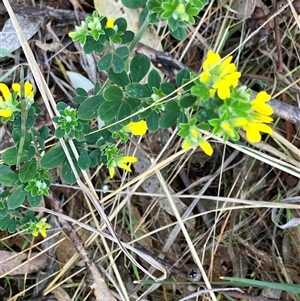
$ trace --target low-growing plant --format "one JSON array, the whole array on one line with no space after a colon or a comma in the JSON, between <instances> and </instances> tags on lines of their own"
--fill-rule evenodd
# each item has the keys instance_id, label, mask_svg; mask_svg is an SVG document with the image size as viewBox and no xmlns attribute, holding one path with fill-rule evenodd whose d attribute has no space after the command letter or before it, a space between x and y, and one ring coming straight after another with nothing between
<instances>
[{"instance_id":1,"label":"low-growing plant","mask_svg":"<svg viewBox=\"0 0 300 301\"><path fill-rule=\"evenodd\" d=\"M240 141L240 131L244 131L249 142L253 143L261 141L261 133L271 134L272 108L266 103L272 97L262 90L252 101L252 90L238 84L241 73L237 71L231 55L224 59L210 49L203 63L203 70L199 75L184 69L180 70L176 76L175 83L164 82L159 72L151 67L151 62L147 56L142 54L133 55L132 51L147 27L160 21L167 21L170 32L176 39L183 39L186 35L186 26L196 23L194 17L208 4L207 0L194 0L187 1L171 0L127 1L123 0L123 4L131 8L144 7L141 15L142 25L140 31L135 33L127 29L127 21L123 18L113 19L108 16L100 16L96 11L69 34L72 39L80 43L85 53L96 52L101 55L106 48L106 54L102 55L98 63L98 70L107 72L107 80L102 84L96 82L91 96L82 88L76 89L77 96L72 99L73 107L61 102L57 103L57 114L52 121L57 125L54 135L58 138L73 141L79 155L78 159L71 157L79 175L84 170L96 167L102 162L107 168L110 178L114 177L118 168L131 172L130 164L137 161L136 156L128 156L123 153L120 145L128 143L129 135L145 135L147 130L153 132L163 129L174 128L182 139L182 148L187 150L199 147L210 157L214 151L208 139L208 132L220 136L223 140ZM36 130L36 117L40 110L39 105L34 99L32 83L22 81L9 87L1 82L0 113L3 123L9 123L12 128L12 136L15 146L4 151L1 156L0 183L6 188L0 195L0 230L7 230L11 233L22 229L35 236L41 233L44 237L49 226L45 219L38 220L32 211L24 211L21 206L26 202L27 206L35 207L39 206L44 196L48 195L53 180L50 174L51 169L60 167L62 181L69 184L75 183L76 179L63 149L58 139L50 149L46 148L46 140L49 136L50 130L46 125ZM90 121L98 117L105 126L94 127Z\"/></svg>"}]
</instances>

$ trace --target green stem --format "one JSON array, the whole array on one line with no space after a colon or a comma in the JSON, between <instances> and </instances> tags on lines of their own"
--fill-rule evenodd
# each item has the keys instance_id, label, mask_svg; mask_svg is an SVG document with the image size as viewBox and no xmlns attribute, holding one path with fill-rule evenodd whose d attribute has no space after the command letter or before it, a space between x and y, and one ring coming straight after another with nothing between
<instances>
[{"instance_id":1,"label":"green stem","mask_svg":"<svg viewBox=\"0 0 300 301\"><path fill-rule=\"evenodd\" d=\"M139 30L135 35L134 38L131 43L129 47L130 54L132 52L136 45L141 39L143 35L147 29L149 24L148 20L149 12L148 15L146 17L144 22L141 26Z\"/></svg>"},{"instance_id":2,"label":"green stem","mask_svg":"<svg viewBox=\"0 0 300 301\"><path fill-rule=\"evenodd\" d=\"M25 139L26 131L27 116L27 112L26 103L24 95L25 95L24 90L24 72L23 68L21 68L20 73L20 83L21 87L20 92L21 108L21 135L18 149L17 162L17 166L19 165L21 156L23 151Z\"/></svg>"}]
</instances>

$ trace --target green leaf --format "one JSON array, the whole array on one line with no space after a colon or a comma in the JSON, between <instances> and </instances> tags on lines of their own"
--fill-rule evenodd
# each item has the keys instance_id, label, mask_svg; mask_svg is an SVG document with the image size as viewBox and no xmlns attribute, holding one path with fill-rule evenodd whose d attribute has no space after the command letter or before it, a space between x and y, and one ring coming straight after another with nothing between
<instances>
[{"instance_id":1,"label":"green leaf","mask_svg":"<svg viewBox=\"0 0 300 301\"><path fill-rule=\"evenodd\" d=\"M11 234L16 232L17 226L16 221L12 219L11 219L7 227L8 232Z\"/></svg>"},{"instance_id":2,"label":"green leaf","mask_svg":"<svg viewBox=\"0 0 300 301\"><path fill-rule=\"evenodd\" d=\"M0 219L3 219L9 216L9 213L7 209L5 208L3 209L1 209L0 212Z\"/></svg>"},{"instance_id":3,"label":"green leaf","mask_svg":"<svg viewBox=\"0 0 300 301\"><path fill-rule=\"evenodd\" d=\"M4 165L0 165L0 184L1 184L8 187L14 187L19 178L18 179L18 175L13 172L8 166Z\"/></svg>"},{"instance_id":4,"label":"green leaf","mask_svg":"<svg viewBox=\"0 0 300 301\"><path fill-rule=\"evenodd\" d=\"M84 53L89 54L90 54L94 51L95 47L95 42L93 37L89 36L87 36L86 39L86 41L83 46L84 52Z\"/></svg>"},{"instance_id":5,"label":"green leaf","mask_svg":"<svg viewBox=\"0 0 300 301\"><path fill-rule=\"evenodd\" d=\"M101 89L101 85L100 82L97 81L94 85L94 93L95 95L99 93Z\"/></svg>"},{"instance_id":6,"label":"green leaf","mask_svg":"<svg viewBox=\"0 0 300 301\"><path fill-rule=\"evenodd\" d=\"M196 102L197 98L189 94L182 96L182 98L181 98L179 103L182 108L188 108L194 104Z\"/></svg>"},{"instance_id":7,"label":"green leaf","mask_svg":"<svg viewBox=\"0 0 300 301\"><path fill-rule=\"evenodd\" d=\"M180 112L168 112L162 116L159 121L159 126L166 129L172 127L177 121L180 114Z\"/></svg>"},{"instance_id":8,"label":"green leaf","mask_svg":"<svg viewBox=\"0 0 300 301\"><path fill-rule=\"evenodd\" d=\"M90 167L91 161L91 160L87 151L83 149L80 154L78 160L78 167L83 170L88 169Z\"/></svg>"},{"instance_id":9,"label":"green leaf","mask_svg":"<svg viewBox=\"0 0 300 301\"><path fill-rule=\"evenodd\" d=\"M202 101L206 101L210 96L210 94L209 90L206 85L205 85L201 83L197 83L197 85L193 86L191 89L191 94L195 96L198 96Z\"/></svg>"},{"instance_id":10,"label":"green leaf","mask_svg":"<svg viewBox=\"0 0 300 301\"><path fill-rule=\"evenodd\" d=\"M171 3L163 2L161 6L163 9L163 10L168 11L173 11L174 10L173 3Z\"/></svg>"},{"instance_id":11,"label":"green leaf","mask_svg":"<svg viewBox=\"0 0 300 301\"><path fill-rule=\"evenodd\" d=\"M130 54L129 49L127 46L122 46L118 48L117 48L115 52L116 54L122 58L125 58Z\"/></svg>"},{"instance_id":12,"label":"green leaf","mask_svg":"<svg viewBox=\"0 0 300 301\"><path fill-rule=\"evenodd\" d=\"M147 0L122 0L122 4L127 7L133 9L135 9L140 8L146 5Z\"/></svg>"},{"instance_id":13,"label":"green leaf","mask_svg":"<svg viewBox=\"0 0 300 301\"><path fill-rule=\"evenodd\" d=\"M27 193L27 199L31 207L38 207L40 204L42 200L42 195L37 195L33 197L30 193Z\"/></svg>"},{"instance_id":14,"label":"green leaf","mask_svg":"<svg viewBox=\"0 0 300 301\"><path fill-rule=\"evenodd\" d=\"M76 182L76 179L73 172L71 167L67 159L67 157L62 164L61 175L62 179L68 184L72 185L73 184Z\"/></svg>"},{"instance_id":15,"label":"green leaf","mask_svg":"<svg viewBox=\"0 0 300 301\"><path fill-rule=\"evenodd\" d=\"M58 127L55 131L55 133L54 133L57 138L61 138L64 137L65 133L65 130L60 127Z\"/></svg>"},{"instance_id":16,"label":"green leaf","mask_svg":"<svg viewBox=\"0 0 300 301\"><path fill-rule=\"evenodd\" d=\"M177 87L180 87L181 86L189 80L190 80L190 72L186 69L182 69L177 73L176 78L176 83Z\"/></svg>"},{"instance_id":17,"label":"green leaf","mask_svg":"<svg viewBox=\"0 0 300 301\"><path fill-rule=\"evenodd\" d=\"M59 146L51 149L43 156L40 163L41 163L41 167L49 169L54 168L60 165L63 161L65 157L65 155L62 147Z\"/></svg>"},{"instance_id":18,"label":"green leaf","mask_svg":"<svg viewBox=\"0 0 300 301\"><path fill-rule=\"evenodd\" d=\"M178 120L179 123L188 123L188 118L184 112L181 112L179 117Z\"/></svg>"},{"instance_id":19,"label":"green leaf","mask_svg":"<svg viewBox=\"0 0 300 301\"><path fill-rule=\"evenodd\" d=\"M148 115L150 115L152 111L151 108L149 108L148 107L150 106L146 103L141 103L141 104L139 108L140 110L146 108L147 108L149 109L146 109L146 110L140 113L139 113L138 117L139 115L139 119L144 119L148 117L150 116Z\"/></svg>"},{"instance_id":20,"label":"green leaf","mask_svg":"<svg viewBox=\"0 0 300 301\"><path fill-rule=\"evenodd\" d=\"M8 209L12 210L18 208L24 201L27 193L23 190L22 186L20 186L16 189L15 189L9 197L7 201L7 203Z\"/></svg>"},{"instance_id":21,"label":"green leaf","mask_svg":"<svg viewBox=\"0 0 300 301\"><path fill-rule=\"evenodd\" d=\"M16 165L17 163L18 151L19 150L15 147L8 149L3 153L1 159L2 157L3 162L8 165ZM26 160L27 156L27 151L24 150L21 156L20 162L24 162Z\"/></svg>"},{"instance_id":22,"label":"green leaf","mask_svg":"<svg viewBox=\"0 0 300 301\"><path fill-rule=\"evenodd\" d=\"M102 137L102 132L97 129L96 127L90 134L86 136L86 143L91 144L92 144L96 143L97 140Z\"/></svg>"},{"instance_id":23,"label":"green leaf","mask_svg":"<svg viewBox=\"0 0 300 301\"><path fill-rule=\"evenodd\" d=\"M98 69L101 71L107 70L111 65L112 64L113 54L111 53L109 53L105 55L99 60L98 65Z\"/></svg>"},{"instance_id":24,"label":"green leaf","mask_svg":"<svg viewBox=\"0 0 300 301\"><path fill-rule=\"evenodd\" d=\"M147 18L150 12L148 8L145 6L140 12L138 21L140 25L144 24L144 22L147 22Z\"/></svg>"},{"instance_id":25,"label":"green leaf","mask_svg":"<svg viewBox=\"0 0 300 301\"><path fill-rule=\"evenodd\" d=\"M126 86L126 90L129 96L136 99L144 98L152 96L150 91L146 85L144 85L137 83L130 83L130 84Z\"/></svg>"},{"instance_id":26,"label":"green leaf","mask_svg":"<svg viewBox=\"0 0 300 301\"><path fill-rule=\"evenodd\" d=\"M86 99L80 106L77 113L78 114L78 118L84 120L90 120L96 117L97 117L97 111L99 107L104 101L104 100L103 96L100 95L96 95Z\"/></svg>"},{"instance_id":27,"label":"green leaf","mask_svg":"<svg viewBox=\"0 0 300 301\"><path fill-rule=\"evenodd\" d=\"M165 82L161 84L160 88L162 92L166 95L168 95L175 91L175 89L174 85L168 82Z\"/></svg>"},{"instance_id":28,"label":"green leaf","mask_svg":"<svg viewBox=\"0 0 300 301\"><path fill-rule=\"evenodd\" d=\"M152 2L148 2L147 6L150 11L150 13L148 17L148 21L150 24L154 24L159 22L160 21L157 16L157 13L151 13L152 8L150 4Z\"/></svg>"},{"instance_id":29,"label":"green leaf","mask_svg":"<svg viewBox=\"0 0 300 301\"><path fill-rule=\"evenodd\" d=\"M206 123L200 123L202 124L198 124L197 127L202 130L206 131L210 131L211 129L211 128L210 124Z\"/></svg>"},{"instance_id":30,"label":"green leaf","mask_svg":"<svg viewBox=\"0 0 300 301\"><path fill-rule=\"evenodd\" d=\"M105 102L101 104L98 110L98 115L102 121L107 122L113 119L116 115L119 109L121 102L119 101L116 101L112 102Z\"/></svg>"},{"instance_id":31,"label":"green leaf","mask_svg":"<svg viewBox=\"0 0 300 301\"><path fill-rule=\"evenodd\" d=\"M41 150L45 150L45 139L41 137L38 137L37 140L41 149ZM35 147L34 150L35 151L36 151Z\"/></svg>"},{"instance_id":32,"label":"green leaf","mask_svg":"<svg viewBox=\"0 0 300 301\"><path fill-rule=\"evenodd\" d=\"M132 114L132 109L128 102L127 101L123 101L120 106L119 111L118 109L117 120L119 120L119 121L129 116Z\"/></svg>"},{"instance_id":33,"label":"green leaf","mask_svg":"<svg viewBox=\"0 0 300 301\"><path fill-rule=\"evenodd\" d=\"M121 17L117 19L116 19L114 23L118 28L118 31L125 32L127 28L127 22L125 18Z\"/></svg>"},{"instance_id":34,"label":"green leaf","mask_svg":"<svg viewBox=\"0 0 300 301\"><path fill-rule=\"evenodd\" d=\"M132 81L137 83L146 76L146 75L149 71L150 67L150 62L149 58L145 55L141 54L137 54L132 60L130 66L130 74Z\"/></svg>"},{"instance_id":35,"label":"green leaf","mask_svg":"<svg viewBox=\"0 0 300 301\"><path fill-rule=\"evenodd\" d=\"M7 187L12 187L16 186L17 181L18 183L19 178L17 174L13 173L5 173L0 175L0 183Z\"/></svg>"},{"instance_id":36,"label":"green leaf","mask_svg":"<svg viewBox=\"0 0 300 301\"><path fill-rule=\"evenodd\" d=\"M9 224L11 221L10 216L7 217L2 219L0 219L0 230L4 231L8 228Z\"/></svg>"},{"instance_id":37,"label":"green leaf","mask_svg":"<svg viewBox=\"0 0 300 301\"><path fill-rule=\"evenodd\" d=\"M56 104L56 108L58 111L62 111L68 107L68 105L64 102L59 102Z\"/></svg>"},{"instance_id":38,"label":"green leaf","mask_svg":"<svg viewBox=\"0 0 300 301\"><path fill-rule=\"evenodd\" d=\"M172 16L173 13L170 9L169 11L165 11L161 14L161 18L167 20L165 19L170 19Z\"/></svg>"},{"instance_id":39,"label":"green leaf","mask_svg":"<svg viewBox=\"0 0 300 301\"><path fill-rule=\"evenodd\" d=\"M154 69L150 71L148 75L148 84L150 91L154 87L158 89L159 89L161 83L161 79L160 75L157 70L154 70Z\"/></svg>"},{"instance_id":40,"label":"green leaf","mask_svg":"<svg viewBox=\"0 0 300 301\"><path fill-rule=\"evenodd\" d=\"M126 102L130 104L130 106L132 109L132 113L137 112L141 104L141 101L138 99L132 98L130 97L126 99ZM132 116L131 122L132 121L136 122L140 120L138 117L139 116Z\"/></svg>"},{"instance_id":41,"label":"green leaf","mask_svg":"<svg viewBox=\"0 0 300 301\"><path fill-rule=\"evenodd\" d=\"M210 109L201 109L200 112L199 110L195 116L196 119L200 122L202 122L210 120L214 118L218 117L218 115L214 110Z\"/></svg>"},{"instance_id":42,"label":"green leaf","mask_svg":"<svg viewBox=\"0 0 300 301\"><path fill-rule=\"evenodd\" d=\"M4 48L0 47L0 53L1 57L5 57L6 56L14 59L16 57L9 52L9 51ZM9 76L6 74L4 75L0 78L0 81L2 81L7 77L5 76ZM14 72L14 68L12 68L11 72ZM15 67L17 67L16 65Z\"/></svg>"},{"instance_id":43,"label":"green leaf","mask_svg":"<svg viewBox=\"0 0 300 301\"><path fill-rule=\"evenodd\" d=\"M123 36L121 36L122 42L124 44L130 43L133 39L134 38L134 34L133 32L128 30L129 31L125 31Z\"/></svg>"},{"instance_id":44,"label":"green leaf","mask_svg":"<svg viewBox=\"0 0 300 301\"><path fill-rule=\"evenodd\" d=\"M81 142L85 140L84 134L83 131L75 131L75 139L79 142Z\"/></svg>"},{"instance_id":45,"label":"green leaf","mask_svg":"<svg viewBox=\"0 0 300 301\"><path fill-rule=\"evenodd\" d=\"M124 60L119 56L117 54L113 54L112 63L112 65L114 72L119 73L120 73L124 70L125 66Z\"/></svg>"},{"instance_id":46,"label":"green leaf","mask_svg":"<svg viewBox=\"0 0 300 301\"><path fill-rule=\"evenodd\" d=\"M45 125L43 125L40 129L39 131L40 135L41 138L46 139L47 139L49 135L49 131L50 131L48 127Z\"/></svg>"},{"instance_id":47,"label":"green leaf","mask_svg":"<svg viewBox=\"0 0 300 301\"><path fill-rule=\"evenodd\" d=\"M123 87L129 84L130 82L129 78L127 74L124 70L120 73L115 73L111 67L108 71L108 75L109 79L117 85Z\"/></svg>"},{"instance_id":48,"label":"green leaf","mask_svg":"<svg viewBox=\"0 0 300 301\"><path fill-rule=\"evenodd\" d=\"M32 128L35 124L35 118L33 116L29 116L29 115L28 113L26 126L29 128ZM31 106L30 110L34 110Z\"/></svg>"},{"instance_id":49,"label":"green leaf","mask_svg":"<svg viewBox=\"0 0 300 301\"><path fill-rule=\"evenodd\" d=\"M235 283L232 285L237 286L258 287L260 287L278 290L282 290L298 294L300 293L300 288L299 284L295 284L277 283L263 281L248 279L234 277L230 277L224 276L222 279L230 281L230 283Z\"/></svg>"},{"instance_id":50,"label":"green leaf","mask_svg":"<svg viewBox=\"0 0 300 301\"><path fill-rule=\"evenodd\" d=\"M88 94L85 89L78 87L80 88L76 88L76 92L78 96L82 96L87 97L88 95Z\"/></svg>"},{"instance_id":51,"label":"green leaf","mask_svg":"<svg viewBox=\"0 0 300 301\"><path fill-rule=\"evenodd\" d=\"M71 101L75 104L80 104L85 100L87 99L87 96L75 96Z\"/></svg>"},{"instance_id":52,"label":"green leaf","mask_svg":"<svg viewBox=\"0 0 300 301\"><path fill-rule=\"evenodd\" d=\"M24 182L28 182L30 180L34 178L37 171L37 163L35 159L34 159L29 162L24 163L21 168L19 172L19 177L20 181L24 183Z\"/></svg>"},{"instance_id":53,"label":"green leaf","mask_svg":"<svg viewBox=\"0 0 300 301\"><path fill-rule=\"evenodd\" d=\"M157 113L158 112L152 111L148 118L146 120L147 126L149 130L149 131L154 132L158 129L159 125L159 117Z\"/></svg>"},{"instance_id":54,"label":"green leaf","mask_svg":"<svg viewBox=\"0 0 300 301\"><path fill-rule=\"evenodd\" d=\"M179 27L178 29L173 31L173 29L172 31L170 27L170 32L173 37L178 40L180 40L180 41L185 39L187 35L186 29Z\"/></svg>"},{"instance_id":55,"label":"green leaf","mask_svg":"<svg viewBox=\"0 0 300 301\"><path fill-rule=\"evenodd\" d=\"M178 101L171 101L167 102L165 106L165 110L169 112L176 112L180 111L180 108L177 102Z\"/></svg>"},{"instance_id":56,"label":"green leaf","mask_svg":"<svg viewBox=\"0 0 300 301\"><path fill-rule=\"evenodd\" d=\"M110 86L104 91L104 95L103 95L106 101L118 101L122 100L123 96L123 92L122 91L119 87L115 86Z\"/></svg>"}]
</instances>

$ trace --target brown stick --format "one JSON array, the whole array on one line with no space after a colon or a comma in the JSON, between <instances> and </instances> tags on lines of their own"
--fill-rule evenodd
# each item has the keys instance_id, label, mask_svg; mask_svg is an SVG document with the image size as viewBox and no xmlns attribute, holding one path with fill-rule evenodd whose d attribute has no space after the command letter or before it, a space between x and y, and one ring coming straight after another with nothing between
<instances>
[{"instance_id":1,"label":"brown stick","mask_svg":"<svg viewBox=\"0 0 300 301\"><path fill-rule=\"evenodd\" d=\"M88 286L93 289L95 294L96 300L107 301L116 301L116 300L111 293L106 284L104 278L100 273L97 267L92 259L93 255L89 249L85 248L84 243L81 238L77 233L73 226L67 221L61 218L58 218L61 224L64 231L69 238L72 242L77 251L80 255L86 266L88 272L88 276L86 281ZM58 200L53 197L46 197L49 202L54 212L63 213L63 211Z\"/></svg>"},{"instance_id":2,"label":"brown stick","mask_svg":"<svg viewBox=\"0 0 300 301\"><path fill-rule=\"evenodd\" d=\"M281 40L279 26L279 17L276 15L275 14L274 21L274 31L276 44L277 48L278 58L278 71L281 75L283 72L283 68L282 53ZM276 12L277 4L277 0L273 0L273 7L275 10Z\"/></svg>"},{"instance_id":3,"label":"brown stick","mask_svg":"<svg viewBox=\"0 0 300 301\"><path fill-rule=\"evenodd\" d=\"M30 17L41 17L49 19L49 18L53 18L60 21L75 21L78 16L78 20L83 20L87 17L91 15L89 14L78 11L59 9L47 7L30 7L26 6L12 5L13 11L17 14L21 14ZM0 3L0 15L7 13L7 11L3 3Z\"/></svg>"}]
</instances>

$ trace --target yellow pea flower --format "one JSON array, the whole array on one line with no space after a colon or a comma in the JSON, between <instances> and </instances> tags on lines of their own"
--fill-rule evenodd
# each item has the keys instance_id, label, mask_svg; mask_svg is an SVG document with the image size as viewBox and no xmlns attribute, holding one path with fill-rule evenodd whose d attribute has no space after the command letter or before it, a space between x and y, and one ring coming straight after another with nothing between
<instances>
[{"instance_id":1,"label":"yellow pea flower","mask_svg":"<svg viewBox=\"0 0 300 301\"><path fill-rule=\"evenodd\" d=\"M199 146L204 152L206 155L211 156L212 156L213 152L213 148L212 147L208 141L204 139L199 139L199 143L198 141Z\"/></svg>"},{"instance_id":2,"label":"yellow pea flower","mask_svg":"<svg viewBox=\"0 0 300 301\"><path fill-rule=\"evenodd\" d=\"M261 141L261 136L260 132L269 133L267 134L272 134L272 128L269 126L263 123L252 121L254 122L249 122L243 126L241 127L245 130L246 134L247 140L252 143L256 143Z\"/></svg>"},{"instance_id":3,"label":"yellow pea flower","mask_svg":"<svg viewBox=\"0 0 300 301\"><path fill-rule=\"evenodd\" d=\"M106 28L110 28L114 29L114 18L109 18L107 19Z\"/></svg>"},{"instance_id":4,"label":"yellow pea flower","mask_svg":"<svg viewBox=\"0 0 300 301\"><path fill-rule=\"evenodd\" d=\"M260 114L269 116L273 114L273 109L270 105L266 104L271 98L271 96L267 93L264 91L262 91L258 93L254 100L253 99L251 103L252 105L252 109L255 111Z\"/></svg>"},{"instance_id":5,"label":"yellow pea flower","mask_svg":"<svg viewBox=\"0 0 300 301\"><path fill-rule=\"evenodd\" d=\"M235 136L235 132L231 124L227 121L223 121L221 124L221 128L231 137L234 137Z\"/></svg>"},{"instance_id":6,"label":"yellow pea flower","mask_svg":"<svg viewBox=\"0 0 300 301\"><path fill-rule=\"evenodd\" d=\"M242 74L236 71L236 66L232 62L231 64L232 56L229 57L222 61L222 60L219 54L215 53L211 50L209 50L206 59L203 64L203 71L200 75L200 80L205 83L211 86L210 93L211 96L215 96L216 91L219 98L223 100L230 97L230 88L238 86L238 80Z\"/></svg>"},{"instance_id":7,"label":"yellow pea flower","mask_svg":"<svg viewBox=\"0 0 300 301\"><path fill-rule=\"evenodd\" d=\"M137 158L133 156L125 156L121 155L117 157L110 160L110 161L107 165L109 170L110 178L113 178L115 174L115 168L118 167L130 172L132 171L128 165L125 163L133 163L137 162Z\"/></svg>"},{"instance_id":8,"label":"yellow pea flower","mask_svg":"<svg viewBox=\"0 0 300 301\"><path fill-rule=\"evenodd\" d=\"M13 96L9 89L7 85L3 83L0 83L0 91L2 94L2 96L0 96L0 116L5 117L10 117L13 113L13 108L12 110L13 102ZM4 97L4 101L3 99Z\"/></svg>"},{"instance_id":9,"label":"yellow pea flower","mask_svg":"<svg viewBox=\"0 0 300 301\"><path fill-rule=\"evenodd\" d=\"M34 99L33 87L31 83L29 82L25 82L24 85L24 96L25 98L30 97L28 98ZM12 84L12 88L16 93L17 91L19 98L21 95L21 85L18 83L14 83Z\"/></svg>"},{"instance_id":10,"label":"yellow pea flower","mask_svg":"<svg viewBox=\"0 0 300 301\"><path fill-rule=\"evenodd\" d=\"M46 230L52 227L47 223L45 218L42 218L41 220L32 226L32 228L31 232L33 236L37 237L40 232L41 234L44 238L47 237L47 233Z\"/></svg>"},{"instance_id":11,"label":"yellow pea flower","mask_svg":"<svg viewBox=\"0 0 300 301\"><path fill-rule=\"evenodd\" d=\"M16 103L15 104L16 97L20 97L21 91L21 85L18 83L13 83L12 86L12 90L17 93L15 94L17 95L13 95L7 85L3 83L0 83L0 91L2 95L2 97L0 94L0 116L5 117L10 117L13 113L14 112L19 110ZM32 84L29 82L25 82L24 85L24 96L33 100L34 97L33 88Z\"/></svg>"},{"instance_id":12,"label":"yellow pea flower","mask_svg":"<svg viewBox=\"0 0 300 301\"><path fill-rule=\"evenodd\" d=\"M203 139L201 134L196 126L191 126L189 129L189 133L184 139L182 145L181 145L184 150L187 150L198 147L198 146L209 156L211 156L213 153L213 149L210 144L207 140Z\"/></svg>"},{"instance_id":13,"label":"yellow pea flower","mask_svg":"<svg viewBox=\"0 0 300 301\"><path fill-rule=\"evenodd\" d=\"M136 122L131 122L122 128L124 132L129 132L133 134L134 135L138 135L142 136L143 135L147 132L148 128L147 127L147 123L143 120Z\"/></svg>"}]
</instances>

